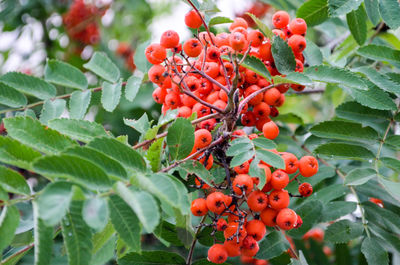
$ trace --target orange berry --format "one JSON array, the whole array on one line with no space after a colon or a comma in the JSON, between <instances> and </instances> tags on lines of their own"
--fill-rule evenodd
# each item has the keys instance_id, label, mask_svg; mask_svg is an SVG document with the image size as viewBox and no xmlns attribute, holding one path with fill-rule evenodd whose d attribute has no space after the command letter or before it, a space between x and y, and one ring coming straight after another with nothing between
<instances>
[{"instance_id":1,"label":"orange berry","mask_svg":"<svg viewBox=\"0 0 400 265\"><path fill-rule=\"evenodd\" d=\"M294 173L298 170L299 164L299 162L297 158L294 154L286 152L281 156L285 163L285 169L284 171L289 174L293 174Z\"/></svg>"},{"instance_id":2,"label":"orange berry","mask_svg":"<svg viewBox=\"0 0 400 265\"><path fill-rule=\"evenodd\" d=\"M154 83L159 84L163 82L166 78L164 74L166 72L166 68L163 66L159 64L155 64L149 69L148 74L150 81L152 81Z\"/></svg>"},{"instance_id":3,"label":"orange berry","mask_svg":"<svg viewBox=\"0 0 400 265\"><path fill-rule=\"evenodd\" d=\"M200 27L202 24L202 20L198 13L194 10L190 10L185 16L185 23L188 27L196 29Z\"/></svg>"},{"instance_id":4,"label":"orange berry","mask_svg":"<svg viewBox=\"0 0 400 265\"><path fill-rule=\"evenodd\" d=\"M260 213L260 217L262 221L266 226L273 227L276 225L276 217L278 213L278 211L272 208L266 208Z\"/></svg>"},{"instance_id":5,"label":"orange berry","mask_svg":"<svg viewBox=\"0 0 400 265\"><path fill-rule=\"evenodd\" d=\"M272 88L264 92L263 100L269 105L274 106L278 103L280 99L281 93L277 88Z\"/></svg>"},{"instance_id":6,"label":"orange berry","mask_svg":"<svg viewBox=\"0 0 400 265\"><path fill-rule=\"evenodd\" d=\"M225 240L224 244L225 250L226 250L229 257L236 257L240 255L241 253L241 248L242 242L237 243L237 241L235 240Z\"/></svg>"},{"instance_id":7,"label":"orange berry","mask_svg":"<svg viewBox=\"0 0 400 265\"><path fill-rule=\"evenodd\" d=\"M324 231L320 228L312 228L314 229L310 229L305 235L304 233L303 239L306 240L310 238L311 238L319 242L322 242L324 238Z\"/></svg>"},{"instance_id":8,"label":"orange berry","mask_svg":"<svg viewBox=\"0 0 400 265\"><path fill-rule=\"evenodd\" d=\"M272 18L272 22L274 26L274 27L279 28L283 28L287 26L289 22L290 18L289 14L287 12L283 11L277 11L273 16Z\"/></svg>"},{"instance_id":9,"label":"orange berry","mask_svg":"<svg viewBox=\"0 0 400 265\"><path fill-rule=\"evenodd\" d=\"M220 57L220 53L219 48L218 48L215 46L211 46L207 48L206 55L206 60L209 61L214 61L214 62L218 61Z\"/></svg>"},{"instance_id":10,"label":"orange berry","mask_svg":"<svg viewBox=\"0 0 400 265\"><path fill-rule=\"evenodd\" d=\"M305 177L310 177L314 175L318 172L318 162L316 158L312 156L305 156L301 158L299 162L299 166L300 174Z\"/></svg>"},{"instance_id":11,"label":"orange berry","mask_svg":"<svg viewBox=\"0 0 400 265\"><path fill-rule=\"evenodd\" d=\"M200 41L194 38L192 38L188 40L183 44L183 49L184 53L190 57L195 57L199 56L202 50L202 47Z\"/></svg>"},{"instance_id":12,"label":"orange berry","mask_svg":"<svg viewBox=\"0 0 400 265\"><path fill-rule=\"evenodd\" d=\"M233 50L237 51L241 51L246 47L247 41L242 33L238 32L235 32L230 35L229 40L230 46L231 46Z\"/></svg>"},{"instance_id":13,"label":"orange berry","mask_svg":"<svg viewBox=\"0 0 400 265\"><path fill-rule=\"evenodd\" d=\"M251 257L255 256L259 250L259 246L257 242L253 237L249 236L248 236L244 239L242 249L241 251L242 255L246 256Z\"/></svg>"},{"instance_id":14,"label":"orange berry","mask_svg":"<svg viewBox=\"0 0 400 265\"><path fill-rule=\"evenodd\" d=\"M267 119L268 119L270 112L270 107L267 103L263 102L258 103L260 104L255 105L253 109L253 113L255 114L256 119L262 119L260 120Z\"/></svg>"},{"instance_id":15,"label":"orange berry","mask_svg":"<svg viewBox=\"0 0 400 265\"><path fill-rule=\"evenodd\" d=\"M216 42L217 47L228 46L229 44L229 35L231 34L224 32L217 34L215 40L215 44Z\"/></svg>"},{"instance_id":16,"label":"orange berry","mask_svg":"<svg viewBox=\"0 0 400 265\"><path fill-rule=\"evenodd\" d=\"M148 61L152 64L159 64L163 62L167 55L166 53L166 49L162 46L160 44L152 43L154 44L150 44L145 50L145 55Z\"/></svg>"},{"instance_id":17,"label":"orange berry","mask_svg":"<svg viewBox=\"0 0 400 265\"><path fill-rule=\"evenodd\" d=\"M252 211L259 212L260 212L265 208L268 206L268 197L264 192L260 191L256 190L258 191L253 191L248 197L247 203L249 207Z\"/></svg>"},{"instance_id":18,"label":"orange berry","mask_svg":"<svg viewBox=\"0 0 400 265\"><path fill-rule=\"evenodd\" d=\"M195 132L195 146L200 149L205 147L209 145L212 141L212 136L210 132L208 130L204 129L200 129L196 131Z\"/></svg>"},{"instance_id":19,"label":"orange berry","mask_svg":"<svg viewBox=\"0 0 400 265\"><path fill-rule=\"evenodd\" d=\"M273 190L269 195L269 204L271 207L272 208L277 210L282 209L288 207L290 200L290 198L288 192L285 190Z\"/></svg>"},{"instance_id":20,"label":"orange berry","mask_svg":"<svg viewBox=\"0 0 400 265\"><path fill-rule=\"evenodd\" d=\"M276 218L276 222L279 227L284 230L289 230L293 228L296 224L297 218L297 214L292 210L288 208L283 208L285 209L280 210Z\"/></svg>"},{"instance_id":21,"label":"orange berry","mask_svg":"<svg viewBox=\"0 0 400 265\"><path fill-rule=\"evenodd\" d=\"M271 44L269 40L268 41L260 45L259 50L259 55L262 60L267 61L274 61L271 50Z\"/></svg>"},{"instance_id":22,"label":"orange berry","mask_svg":"<svg viewBox=\"0 0 400 265\"><path fill-rule=\"evenodd\" d=\"M245 174L240 174L235 177L235 178L232 185L233 185L233 191L238 195L242 195L244 190L245 194L249 194L252 191L253 187L253 183L252 179L249 175Z\"/></svg>"},{"instance_id":23,"label":"orange berry","mask_svg":"<svg viewBox=\"0 0 400 265\"><path fill-rule=\"evenodd\" d=\"M248 28L248 23L243 18L237 17L239 18L235 18L233 23L230 25L229 30L230 31L232 32L235 28L240 27L242 27L246 29Z\"/></svg>"},{"instance_id":24,"label":"orange berry","mask_svg":"<svg viewBox=\"0 0 400 265\"><path fill-rule=\"evenodd\" d=\"M177 32L172 30L166 30L161 36L160 43L163 47L168 48L173 48L178 46L179 44L179 36Z\"/></svg>"},{"instance_id":25,"label":"orange berry","mask_svg":"<svg viewBox=\"0 0 400 265\"><path fill-rule=\"evenodd\" d=\"M220 192L213 192L207 196L206 202L207 204L207 208L211 211L217 214L218 214L222 213L225 209L225 201L226 199L224 194Z\"/></svg>"},{"instance_id":26,"label":"orange berry","mask_svg":"<svg viewBox=\"0 0 400 265\"><path fill-rule=\"evenodd\" d=\"M166 90L161 88L162 87L158 87L153 91L152 96L155 102L160 103L158 104L163 104L167 93Z\"/></svg>"},{"instance_id":27,"label":"orange berry","mask_svg":"<svg viewBox=\"0 0 400 265\"><path fill-rule=\"evenodd\" d=\"M242 225L239 229L239 223L237 222L229 222L227 227L224 231L224 235L225 239L230 240L228 241L233 241L237 242L237 237L239 238L239 242L241 242L247 235L247 233L244 227Z\"/></svg>"},{"instance_id":28,"label":"orange berry","mask_svg":"<svg viewBox=\"0 0 400 265\"><path fill-rule=\"evenodd\" d=\"M178 117L188 118L190 117L192 113L192 109L186 106L181 106L183 107L179 107L178 112L177 118Z\"/></svg>"},{"instance_id":29,"label":"orange berry","mask_svg":"<svg viewBox=\"0 0 400 265\"><path fill-rule=\"evenodd\" d=\"M221 218L219 219L218 220L216 226L218 231L224 231L227 227L227 223L225 219Z\"/></svg>"},{"instance_id":30,"label":"orange berry","mask_svg":"<svg viewBox=\"0 0 400 265\"><path fill-rule=\"evenodd\" d=\"M262 221L254 219L248 222L247 221L246 228L247 234L248 236L252 236L256 241L259 241L265 236L266 232L265 224Z\"/></svg>"},{"instance_id":31,"label":"orange berry","mask_svg":"<svg viewBox=\"0 0 400 265\"><path fill-rule=\"evenodd\" d=\"M287 173L282 170L280 170L278 169L272 173L271 182L272 187L276 190L280 190L284 188L288 185L289 181L289 177Z\"/></svg>"},{"instance_id":32,"label":"orange berry","mask_svg":"<svg viewBox=\"0 0 400 265\"><path fill-rule=\"evenodd\" d=\"M198 102L199 103L197 103L193 106L192 110L193 114L195 112L197 113L197 117L199 118L207 115L211 113L211 112L210 108Z\"/></svg>"},{"instance_id":33,"label":"orange berry","mask_svg":"<svg viewBox=\"0 0 400 265\"><path fill-rule=\"evenodd\" d=\"M226 250L225 249L224 245L220 244L214 244L213 247L212 245L208 251L208 260L213 263L219 264L223 263L227 260L228 256L228 254Z\"/></svg>"},{"instance_id":34,"label":"orange berry","mask_svg":"<svg viewBox=\"0 0 400 265\"><path fill-rule=\"evenodd\" d=\"M300 184L298 188L298 190L300 194L301 195L305 197L309 197L312 193L313 192L313 188L311 184L305 182L305 183Z\"/></svg>"},{"instance_id":35,"label":"orange berry","mask_svg":"<svg viewBox=\"0 0 400 265\"><path fill-rule=\"evenodd\" d=\"M307 25L303 18L295 18L290 22L289 26L292 33L295 34L301 35L306 33L307 29Z\"/></svg>"},{"instance_id":36,"label":"orange berry","mask_svg":"<svg viewBox=\"0 0 400 265\"><path fill-rule=\"evenodd\" d=\"M276 138L279 134L279 127L272 121L268 121L270 122L265 123L262 128L263 134L265 138L272 140Z\"/></svg>"},{"instance_id":37,"label":"orange berry","mask_svg":"<svg viewBox=\"0 0 400 265\"><path fill-rule=\"evenodd\" d=\"M300 35L292 35L288 40L288 44L292 49L294 53L299 53L303 51L306 47L306 41L304 37Z\"/></svg>"},{"instance_id":38,"label":"orange berry","mask_svg":"<svg viewBox=\"0 0 400 265\"><path fill-rule=\"evenodd\" d=\"M254 47L259 47L262 43L265 37L264 36L259 30L253 30L248 33L248 38L247 38L250 43L251 46Z\"/></svg>"},{"instance_id":39,"label":"orange berry","mask_svg":"<svg viewBox=\"0 0 400 265\"><path fill-rule=\"evenodd\" d=\"M193 200L191 204L191 211L193 215L198 216L203 216L207 214L208 210L206 202L207 201L203 198L200 198Z\"/></svg>"},{"instance_id":40,"label":"orange berry","mask_svg":"<svg viewBox=\"0 0 400 265\"><path fill-rule=\"evenodd\" d=\"M238 174L246 174L250 171L249 170L250 165L248 161L245 161L243 164L238 166L234 167L234 171Z\"/></svg>"}]
</instances>

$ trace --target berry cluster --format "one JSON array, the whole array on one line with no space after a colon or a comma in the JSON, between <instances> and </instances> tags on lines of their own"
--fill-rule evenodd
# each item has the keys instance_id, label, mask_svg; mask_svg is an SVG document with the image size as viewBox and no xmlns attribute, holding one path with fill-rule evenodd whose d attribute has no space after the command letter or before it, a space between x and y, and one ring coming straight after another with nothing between
<instances>
[{"instance_id":1,"label":"berry cluster","mask_svg":"<svg viewBox=\"0 0 400 265\"><path fill-rule=\"evenodd\" d=\"M246 21L250 27L254 27L256 25L254 21L247 13L251 13L252 14L258 18L260 18L264 17L271 7L269 4L260 1L256 1L252 3L252 4L247 10L235 16L240 17L246 20Z\"/></svg>"},{"instance_id":2,"label":"berry cluster","mask_svg":"<svg viewBox=\"0 0 400 265\"><path fill-rule=\"evenodd\" d=\"M70 37L74 40L86 45L97 44L100 39L100 34L97 19L103 15L108 7L104 6L100 8L93 4L89 4L82 0L74 0L74 1L69 10L63 17L63 21L67 32Z\"/></svg>"},{"instance_id":3,"label":"berry cluster","mask_svg":"<svg viewBox=\"0 0 400 265\"><path fill-rule=\"evenodd\" d=\"M130 46L128 43L122 42L120 42L116 50L116 54L123 58L125 61L125 65L129 70L134 71L136 68L136 66L134 62L134 51Z\"/></svg>"},{"instance_id":4,"label":"berry cluster","mask_svg":"<svg viewBox=\"0 0 400 265\"><path fill-rule=\"evenodd\" d=\"M178 117L189 118L194 112L198 118L193 149L188 158L197 160L210 170L213 166L215 157L225 169L226 177L223 183L208 186L200 177L195 177L195 187L203 190L204 196L193 201L191 207L192 215L203 216L209 223L202 222L199 226L209 226L213 228L212 236L218 231L223 231L225 240L212 246L208 252L208 259L214 263L223 263L229 257L242 256L244 260L253 264L266 264L253 258L259 250L258 242L266 235L266 226L277 229L288 230L302 226L302 218L289 208L290 196L305 197L312 195L312 186L307 183L300 183L297 178L300 174L305 177L311 177L318 172L318 162L313 156L304 156L300 160L292 153L269 150L281 156L285 163L285 169L276 169L269 165L267 161L262 161L257 165L265 171L266 185L258 190L259 179L248 174L253 158L232 169L228 167L231 157L226 157L225 151L230 146L230 141L240 137L247 137L251 140L260 136L255 133L248 135L241 129L235 130L239 117L242 125L258 129L266 139L275 139L279 134L279 127L270 118L279 115L277 108L285 102L284 94L291 87L295 90L303 90L303 86L291 84L275 85L251 70L240 65L246 56L254 56L261 60L272 75L280 75L275 65L271 50L271 40L265 37L260 31L248 29L248 23L242 18L236 18L229 27L229 31L214 35L208 29L200 12L193 10L185 15L185 22L188 27L198 29L203 25L207 31L199 32L181 45L178 33L172 30L165 31L162 35L159 43L150 44L145 51L146 58L153 65L148 72L149 79L158 86L153 93L154 100L161 105L163 114L170 109L178 109ZM302 72L304 59L302 53L306 46L305 36L307 25L303 19L291 19L285 11L277 11L273 17L274 33L286 41L296 56L296 71ZM285 188L293 179L299 182L299 195L291 195ZM214 136L211 132L218 123L223 124L222 129L217 131ZM295 174L291 181L288 174ZM167 52L172 54L167 59Z\"/></svg>"}]
</instances>

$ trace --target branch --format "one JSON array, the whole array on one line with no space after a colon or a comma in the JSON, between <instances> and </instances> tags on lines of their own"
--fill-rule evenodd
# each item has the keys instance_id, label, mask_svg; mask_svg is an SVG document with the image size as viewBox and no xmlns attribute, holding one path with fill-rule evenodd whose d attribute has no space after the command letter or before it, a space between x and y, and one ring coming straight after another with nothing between
<instances>
[{"instance_id":1,"label":"branch","mask_svg":"<svg viewBox=\"0 0 400 265\"><path fill-rule=\"evenodd\" d=\"M201 220L193 238L193 239L189 252L186 262L186 265L191 265L193 253L194 253L194 249L197 241L197 238L201 230L202 226L202 225L206 219L207 215L204 215Z\"/></svg>"},{"instance_id":2,"label":"branch","mask_svg":"<svg viewBox=\"0 0 400 265\"><path fill-rule=\"evenodd\" d=\"M187 0L187 1L192 7L196 12L198 14L202 21L202 23L209 36L211 42L215 47L215 43L213 39L207 24L206 23L203 17L197 7L193 4L191 0Z\"/></svg>"},{"instance_id":3,"label":"branch","mask_svg":"<svg viewBox=\"0 0 400 265\"><path fill-rule=\"evenodd\" d=\"M256 96L268 90L277 86L278 85L272 84L259 90L254 92L247 97L241 102L239 106L238 113L240 114L245 105L252 99ZM281 85L283 84L278 84Z\"/></svg>"}]
</instances>

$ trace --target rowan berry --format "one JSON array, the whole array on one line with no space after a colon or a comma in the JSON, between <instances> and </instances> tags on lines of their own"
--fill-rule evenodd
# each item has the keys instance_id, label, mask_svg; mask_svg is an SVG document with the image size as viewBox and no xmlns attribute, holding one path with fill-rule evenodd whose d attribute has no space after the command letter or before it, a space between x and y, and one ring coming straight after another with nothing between
<instances>
[{"instance_id":1,"label":"rowan berry","mask_svg":"<svg viewBox=\"0 0 400 265\"><path fill-rule=\"evenodd\" d=\"M303 64L299 59L295 59L296 64L295 69L296 72L303 72L304 68Z\"/></svg>"},{"instance_id":2,"label":"rowan berry","mask_svg":"<svg viewBox=\"0 0 400 265\"><path fill-rule=\"evenodd\" d=\"M295 34L302 35L306 33L307 29L307 25L303 18L294 18L289 24L290 29L293 34Z\"/></svg>"},{"instance_id":3,"label":"rowan berry","mask_svg":"<svg viewBox=\"0 0 400 265\"><path fill-rule=\"evenodd\" d=\"M236 257L240 255L241 254L241 250L242 242L239 242L239 243L235 240L225 240L224 243L225 250L226 250L229 257Z\"/></svg>"},{"instance_id":4,"label":"rowan berry","mask_svg":"<svg viewBox=\"0 0 400 265\"><path fill-rule=\"evenodd\" d=\"M166 71L165 67L159 64L155 64L149 69L148 74L150 81L151 81L156 84L159 84L163 82L166 78L164 74Z\"/></svg>"},{"instance_id":5,"label":"rowan berry","mask_svg":"<svg viewBox=\"0 0 400 265\"><path fill-rule=\"evenodd\" d=\"M377 198L371 198L373 197L369 198L369 202L370 201L373 203L377 204L379 207L384 208L383 202L382 200Z\"/></svg>"},{"instance_id":6,"label":"rowan berry","mask_svg":"<svg viewBox=\"0 0 400 265\"><path fill-rule=\"evenodd\" d=\"M286 34L281 30L277 29L273 29L272 32L274 34L277 36L279 36L281 39L286 40Z\"/></svg>"},{"instance_id":7,"label":"rowan berry","mask_svg":"<svg viewBox=\"0 0 400 265\"><path fill-rule=\"evenodd\" d=\"M289 174L293 174L294 173L298 170L299 166L299 162L297 158L294 154L286 152L284 152L281 156L285 163L285 167L284 171Z\"/></svg>"},{"instance_id":8,"label":"rowan berry","mask_svg":"<svg viewBox=\"0 0 400 265\"><path fill-rule=\"evenodd\" d=\"M229 40L230 46L231 46L233 50L238 51L243 51L247 44L247 40L246 40L244 35L242 33L238 32L235 32L230 35Z\"/></svg>"},{"instance_id":9,"label":"rowan berry","mask_svg":"<svg viewBox=\"0 0 400 265\"><path fill-rule=\"evenodd\" d=\"M214 129L215 125L217 122L215 118L213 118L211 119L205 120L201 122L200 121L199 127L203 129L205 129L209 131L212 131Z\"/></svg>"},{"instance_id":10,"label":"rowan berry","mask_svg":"<svg viewBox=\"0 0 400 265\"><path fill-rule=\"evenodd\" d=\"M262 130L264 137L271 140L275 139L279 134L279 129L277 125L273 121L269 121L263 125Z\"/></svg>"},{"instance_id":11,"label":"rowan berry","mask_svg":"<svg viewBox=\"0 0 400 265\"><path fill-rule=\"evenodd\" d=\"M253 109L253 113L255 114L256 119L262 119L260 120L268 119L270 112L270 107L267 103L263 102L258 103L260 104L255 105Z\"/></svg>"},{"instance_id":12,"label":"rowan berry","mask_svg":"<svg viewBox=\"0 0 400 265\"><path fill-rule=\"evenodd\" d=\"M302 226L303 222L302 217L301 219L300 215L297 214L297 218L295 228L300 228Z\"/></svg>"},{"instance_id":13,"label":"rowan berry","mask_svg":"<svg viewBox=\"0 0 400 265\"><path fill-rule=\"evenodd\" d=\"M202 19L199 15L195 10L190 10L185 16L185 23L188 27L196 29L200 27L202 24Z\"/></svg>"},{"instance_id":14,"label":"rowan berry","mask_svg":"<svg viewBox=\"0 0 400 265\"><path fill-rule=\"evenodd\" d=\"M202 46L199 40L195 39L196 38L192 38L188 40L183 44L183 50L186 55L190 57L195 57L199 56L202 50Z\"/></svg>"},{"instance_id":15,"label":"rowan berry","mask_svg":"<svg viewBox=\"0 0 400 265\"><path fill-rule=\"evenodd\" d=\"M245 174L240 174L236 176L233 182L233 191L238 195L242 195L244 191L246 193L244 194L248 194L252 191L253 187L253 183L252 179L249 175Z\"/></svg>"},{"instance_id":16,"label":"rowan berry","mask_svg":"<svg viewBox=\"0 0 400 265\"><path fill-rule=\"evenodd\" d=\"M203 198L196 198L198 199L193 200L191 204L191 211L193 215L198 216L203 216L207 214L208 210L206 200Z\"/></svg>"},{"instance_id":17,"label":"rowan berry","mask_svg":"<svg viewBox=\"0 0 400 265\"><path fill-rule=\"evenodd\" d=\"M271 179L271 172L270 167L261 163L257 166L259 167L263 169L264 169L266 179L266 183L269 183Z\"/></svg>"},{"instance_id":18,"label":"rowan berry","mask_svg":"<svg viewBox=\"0 0 400 265\"><path fill-rule=\"evenodd\" d=\"M259 50L258 52L261 59L265 61L272 61L274 60L272 55L271 48L272 47L270 42L268 39L268 41L260 45Z\"/></svg>"},{"instance_id":19,"label":"rowan berry","mask_svg":"<svg viewBox=\"0 0 400 265\"><path fill-rule=\"evenodd\" d=\"M246 256L251 257L255 256L259 250L259 246L256 240L251 236L247 236L243 241L243 243L241 251L242 255Z\"/></svg>"},{"instance_id":20,"label":"rowan berry","mask_svg":"<svg viewBox=\"0 0 400 265\"><path fill-rule=\"evenodd\" d=\"M193 106L192 111L193 113L197 113L197 117L200 118L204 116L209 115L211 112L210 108L198 102Z\"/></svg>"},{"instance_id":21,"label":"rowan berry","mask_svg":"<svg viewBox=\"0 0 400 265\"><path fill-rule=\"evenodd\" d=\"M190 117L192 113L192 109L186 106L182 106L178 108L178 113L177 117L189 118Z\"/></svg>"},{"instance_id":22,"label":"rowan berry","mask_svg":"<svg viewBox=\"0 0 400 265\"><path fill-rule=\"evenodd\" d=\"M272 187L276 190L280 190L284 188L288 185L289 181L289 177L287 173L282 170L278 169L273 172L271 178L271 183Z\"/></svg>"},{"instance_id":23,"label":"rowan berry","mask_svg":"<svg viewBox=\"0 0 400 265\"><path fill-rule=\"evenodd\" d=\"M251 210L256 212L260 212L265 208L268 206L268 197L264 192L260 191L256 190L258 191L254 191L248 196L247 203L248 205Z\"/></svg>"},{"instance_id":24,"label":"rowan berry","mask_svg":"<svg viewBox=\"0 0 400 265\"><path fill-rule=\"evenodd\" d=\"M227 223L225 219L221 218L219 218L216 224L216 227L218 231L224 231L227 227Z\"/></svg>"},{"instance_id":25,"label":"rowan berry","mask_svg":"<svg viewBox=\"0 0 400 265\"><path fill-rule=\"evenodd\" d=\"M245 90L244 94L245 98L248 97L257 91L261 89L259 86L255 85L248 86ZM261 93L251 99L248 103L253 106L259 104L263 99L263 94Z\"/></svg>"},{"instance_id":26,"label":"rowan berry","mask_svg":"<svg viewBox=\"0 0 400 265\"><path fill-rule=\"evenodd\" d=\"M247 222L246 226L247 236L249 236L253 237L256 241L260 241L265 235L266 233L266 229L264 223L261 221L256 219L250 220L252 221Z\"/></svg>"},{"instance_id":27,"label":"rowan berry","mask_svg":"<svg viewBox=\"0 0 400 265\"><path fill-rule=\"evenodd\" d=\"M322 242L324 238L324 231L320 228L312 228L314 229L310 229L305 235L304 233L303 239L306 240L310 238L314 239L315 241Z\"/></svg>"},{"instance_id":28,"label":"rowan berry","mask_svg":"<svg viewBox=\"0 0 400 265\"><path fill-rule=\"evenodd\" d=\"M229 222L227 227L224 231L224 236L226 240L232 240L237 242L238 238L240 243L247 235L247 233L243 225L239 225L239 223L237 222Z\"/></svg>"},{"instance_id":29,"label":"rowan berry","mask_svg":"<svg viewBox=\"0 0 400 265\"><path fill-rule=\"evenodd\" d=\"M300 35L292 35L288 40L288 44L292 49L294 53L299 53L303 51L306 47L306 41L304 37Z\"/></svg>"},{"instance_id":30,"label":"rowan berry","mask_svg":"<svg viewBox=\"0 0 400 265\"><path fill-rule=\"evenodd\" d=\"M249 170L250 165L248 161L245 161L244 163L238 166L234 167L234 171L238 174L246 174L250 171Z\"/></svg>"},{"instance_id":31,"label":"rowan berry","mask_svg":"<svg viewBox=\"0 0 400 265\"><path fill-rule=\"evenodd\" d=\"M305 183L300 184L298 188L298 190L300 194L301 195L305 197L309 197L312 193L313 192L313 188L311 184L305 182Z\"/></svg>"},{"instance_id":32,"label":"rowan berry","mask_svg":"<svg viewBox=\"0 0 400 265\"><path fill-rule=\"evenodd\" d=\"M172 30L166 30L161 36L160 43L163 47L168 48L173 48L178 46L179 44L179 36L177 32Z\"/></svg>"},{"instance_id":33,"label":"rowan berry","mask_svg":"<svg viewBox=\"0 0 400 265\"><path fill-rule=\"evenodd\" d=\"M264 92L263 100L269 105L274 106L278 103L280 99L281 93L277 88L272 88Z\"/></svg>"},{"instance_id":34,"label":"rowan berry","mask_svg":"<svg viewBox=\"0 0 400 265\"><path fill-rule=\"evenodd\" d=\"M231 34L224 32L217 34L215 38L215 42L217 46L217 47L228 46L229 44L229 35Z\"/></svg>"},{"instance_id":35,"label":"rowan berry","mask_svg":"<svg viewBox=\"0 0 400 265\"><path fill-rule=\"evenodd\" d=\"M240 27L242 27L246 29L248 28L248 23L242 18L235 18L233 23L230 25L229 30L230 31L232 32L235 28Z\"/></svg>"},{"instance_id":36,"label":"rowan berry","mask_svg":"<svg viewBox=\"0 0 400 265\"><path fill-rule=\"evenodd\" d=\"M306 177L310 177L314 175L318 172L318 162L316 158L312 156L305 156L301 158L299 162L299 169L302 176Z\"/></svg>"},{"instance_id":37,"label":"rowan berry","mask_svg":"<svg viewBox=\"0 0 400 265\"><path fill-rule=\"evenodd\" d=\"M218 214L222 213L225 209L225 201L226 199L224 194L220 192L213 192L207 196L206 203L207 203L207 207L210 211L215 213Z\"/></svg>"},{"instance_id":38,"label":"rowan berry","mask_svg":"<svg viewBox=\"0 0 400 265\"><path fill-rule=\"evenodd\" d=\"M154 44L150 44L145 50L145 55L148 61L152 64L159 64L163 62L167 55L166 50L164 47L159 44L153 43Z\"/></svg>"},{"instance_id":39,"label":"rowan berry","mask_svg":"<svg viewBox=\"0 0 400 265\"><path fill-rule=\"evenodd\" d=\"M274 26L274 27L278 28L282 28L286 27L289 23L290 17L288 13L284 11L278 11L273 15L272 20L272 22Z\"/></svg>"},{"instance_id":40,"label":"rowan berry","mask_svg":"<svg viewBox=\"0 0 400 265\"><path fill-rule=\"evenodd\" d=\"M204 154L204 152L200 155L201 157L199 161L200 163L204 165L207 170L210 170L212 168L213 164L213 162L214 160L212 155L209 155L207 161L206 160L206 156L202 154Z\"/></svg>"},{"instance_id":41,"label":"rowan berry","mask_svg":"<svg viewBox=\"0 0 400 265\"><path fill-rule=\"evenodd\" d=\"M271 207L272 208L277 210L282 209L288 207L290 200L290 198L288 192L285 190L273 190L269 195L269 204Z\"/></svg>"},{"instance_id":42,"label":"rowan berry","mask_svg":"<svg viewBox=\"0 0 400 265\"><path fill-rule=\"evenodd\" d=\"M272 227L276 225L276 217L278 213L278 211L272 208L266 208L260 213L260 217L263 223L267 226Z\"/></svg>"},{"instance_id":43,"label":"rowan berry","mask_svg":"<svg viewBox=\"0 0 400 265\"><path fill-rule=\"evenodd\" d=\"M285 209L280 210L276 218L276 222L279 227L284 230L289 230L293 228L296 224L297 218L297 214L292 210L288 208L283 208Z\"/></svg>"},{"instance_id":44,"label":"rowan berry","mask_svg":"<svg viewBox=\"0 0 400 265\"><path fill-rule=\"evenodd\" d=\"M161 88L162 87L158 87L153 91L152 96L155 102L160 103L158 104L163 104L167 93L166 90Z\"/></svg>"},{"instance_id":45,"label":"rowan berry","mask_svg":"<svg viewBox=\"0 0 400 265\"><path fill-rule=\"evenodd\" d=\"M265 37L264 36L259 30L253 30L248 33L248 37L247 38L250 43L251 46L254 47L259 47L262 43Z\"/></svg>"},{"instance_id":46,"label":"rowan berry","mask_svg":"<svg viewBox=\"0 0 400 265\"><path fill-rule=\"evenodd\" d=\"M227 259L228 258L228 254L223 244L214 244L213 247L212 245L208 251L208 260L211 262L218 264L224 263Z\"/></svg>"},{"instance_id":47,"label":"rowan berry","mask_svg":"<svg viewBox=\"0 0 400 265\"><path fill-rule=\"evenodd\" d=\"M172 109L176 109L180 104L180 98L178 94L174 92L170 92L165 96L165 100L164 104L168 107Z\"/></svg>"}]
</instances>

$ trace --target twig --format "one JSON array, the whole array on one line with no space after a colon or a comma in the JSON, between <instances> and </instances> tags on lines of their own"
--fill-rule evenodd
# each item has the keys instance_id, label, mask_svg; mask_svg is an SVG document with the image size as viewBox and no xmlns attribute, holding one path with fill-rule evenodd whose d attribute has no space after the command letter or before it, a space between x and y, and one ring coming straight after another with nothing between
<instances>
[{"instance_id":1,"label":"twig","mask_svg":"<svg viewBox=\"0 0 400 265\"><path fill-rule=\"evenodd\" d=\"M201 220L199 226L198 226L193 239L188 255L186 262L186 265L191 265L192 263L192 259L194 251L195 246L197 241L197 238L201 230L202 226L202 225L206 219L207 215L204 215Z\"/></svg>"},{"instance_id":2,"label":"twig","mask_svg":"<svg viewBox=\"0 0 400 265\"><path fill-rule=\"evenodd\" d=\"M245 105L252 99L261 93L262 93L268 90L277 86L278 85L272 84L259 90L254 92L247 97L241 102L239 106L238 113L240 114ZM281 85L283 84L278 84Z\"/></svg>"},{"instance_id":3,"label":"twig","mask_svg":"<svg viewBox=\"0 0 400 265\"><path fill-rule=\"evenodd\" d=\"M384 22L381 22L374 33L371 37L369 41L369 43L372 43L373 39L378 36L381 31L383 28L385 24Z\"/></svg>"}]
</instances>

